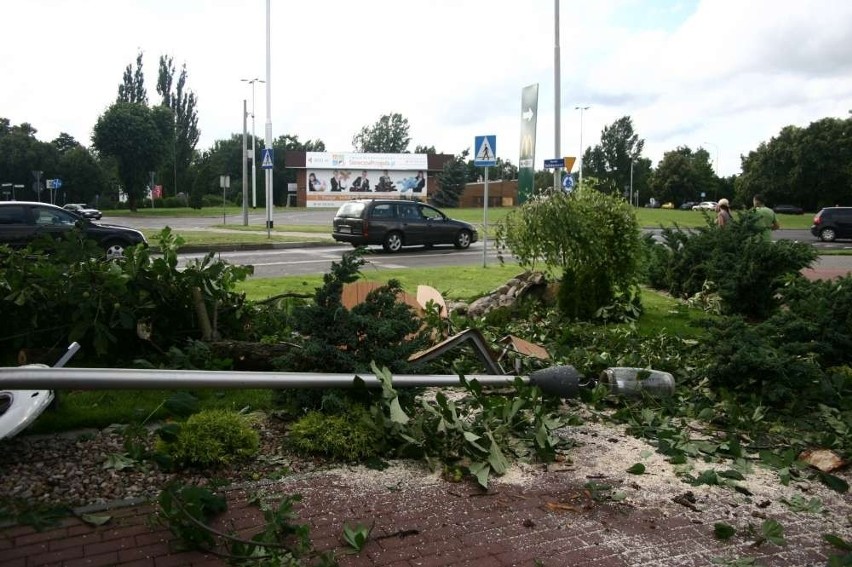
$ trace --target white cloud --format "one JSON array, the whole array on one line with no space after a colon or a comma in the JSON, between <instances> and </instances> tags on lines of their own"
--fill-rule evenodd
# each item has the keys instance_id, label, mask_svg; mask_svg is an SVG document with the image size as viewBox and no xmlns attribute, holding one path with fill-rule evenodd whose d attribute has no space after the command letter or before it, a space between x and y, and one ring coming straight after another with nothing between
<instances>
[{"instance_id":1,"label":"white cloud","mask_svg":"<svg viewBox=\"0 0 852 567\"><path fill-rule=\"evenodd\" d=\"M574 106L589 105L583 121L583 145L595 144L603 127L629 114L653 161L679 145L704 146L719 157L722 175L739 171L740 157L790 123L802 126L826 116L848 116L852 86L852 2L829 0L806 2L755 0L603 0L596 2L562 0L560 10L561 99L561 154L579 153L579 115ZM302 140L322 139L330 150L350 150L352 135L384 114L398 112L410 120L413 142L454 153L472 145L475 134L497 134L498 154L517 163L521 88L533 83L540 84L537 163L554 155L554 27L552 2L445 0L403 2L388 0L288 2L272 1L272 135L295 134ZM5 31L0 37L0 114L14 123L30 122L44 141L66 131L87 144L97 117L114 101L124 68L142 49L149 95L153 101L159 55L172 55L178 66L186 62L190 88L198 94L202 148L241 130L242 99L251 100L251 88L239 79L266 76L266 3L261 0L77 0L32 0L4 3L0 11ZM266 120L266 85L256 85L256 132L262 137Z\"/></svg>"}]
</instances>

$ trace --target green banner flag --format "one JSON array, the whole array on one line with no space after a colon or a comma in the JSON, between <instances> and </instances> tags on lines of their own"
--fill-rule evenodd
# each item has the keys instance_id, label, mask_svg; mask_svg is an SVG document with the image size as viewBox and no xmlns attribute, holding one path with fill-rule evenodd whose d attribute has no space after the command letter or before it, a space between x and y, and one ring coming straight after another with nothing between
<instances>
[{"instance_id":1,"label":"green banner flag","mask_svg":"<svg viewBox=\"0 0 852 567\"><path fill-rule=\"evenodd\" d=\"M518 200L521 205L533 196L534 189L534 173L537 113L538 95L538 83L523 88L522 93L521 118L521 129L519 167Z\"/></svg>"}]
</instances>

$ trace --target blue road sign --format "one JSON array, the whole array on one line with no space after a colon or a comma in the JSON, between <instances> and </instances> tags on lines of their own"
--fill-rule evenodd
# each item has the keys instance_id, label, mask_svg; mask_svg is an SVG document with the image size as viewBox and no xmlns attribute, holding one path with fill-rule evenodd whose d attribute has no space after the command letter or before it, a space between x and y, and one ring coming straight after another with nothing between
<instances>
[{"instance_id":1,"label":"blue road sign","mask_svg":"<svg viewBox=\"0 0 852 567\"><path fill-rule=\"evenodd\" d=\"M266 148L262 150L262 156L261 169L272 169L274 164L273 153L273 148Z\"/></svg>"},{"instance_id":2,"label":"blue road sign","mask_svg":"<svg viewBox=\"0 0 852 567\"><path fill-rule=\"evenodd\" d=\"M574 185L574 181L573 177L569 174L563 179L562 184L562 186L565 191L569 192L573 189Z\"/></svg>"},{"instance_id":3,"label":"blue road sign","mask_svg":"<svg viewBox=\"0 0 852 567\"><path fill-rule=\"evenodd\" d=\"M544 166L546 169L553 168L562 168L565 166L565 162L564 158L556 158L552 159L544 159Z\"/></svg>"},{"instance_id":4,"label":"blue road sign","mask_svg":"<svg viewBox=\"0 0 852 567\"><path fill-rule=\"evenodd\" d=\"M487 135L485 136L476 136L474 146L475 150L474 165L477 166L491 166L496 165L496 135Z\"/></svg>"}]
</instances>

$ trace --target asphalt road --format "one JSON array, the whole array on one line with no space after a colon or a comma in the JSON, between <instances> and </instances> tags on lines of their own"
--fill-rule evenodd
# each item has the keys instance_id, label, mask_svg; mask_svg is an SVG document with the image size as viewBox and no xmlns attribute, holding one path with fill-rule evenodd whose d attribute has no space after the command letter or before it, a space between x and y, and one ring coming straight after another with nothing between
<instances>
[{"instance_id":1,"label":"asphalt road","mask_svg":"<svg viewBox=\"0 0 852 567\"><path fill-rule=\"evenodd\" d=\"M328 272L331 262L339 260L344 251L351 250L349 245L331 243L327 245L252 251L222 252L218 256L231 263L255 266L255 277L275 277L285 275L319 274ZM380 247L373 247L365 269L387 269L421 267L441 267L483 265L483 242L472 245L468 250L459 251L450 246L430 249L415 248L405 249L400 253L390 254L383 252ZM104 218L103 222L128 225L138 228L159 229L167 225L176 230L208 229L223 222L221 217L138 217L122 217ZM330 225L335 211L322 209L306 211L302 209L292 211L277 209L274 216L275 225ZM807 229L785 229L773 232L774 240L791 240L809 243L819 250L852 249L852 241L825 243L816 240ZM852 271L852 256L821 256L820 265ZM265 222L265 213L259 210L249 214L249 224L263 226ZM499 262L492 242L488 242L488 252L485 263L494 264ZM226 218L227 224L242 225L242 214ZM181 254L182 261L204 256L197 253ZM659 229L646 229L652 233L659 234Z\"/></svg>"}]
</instances>

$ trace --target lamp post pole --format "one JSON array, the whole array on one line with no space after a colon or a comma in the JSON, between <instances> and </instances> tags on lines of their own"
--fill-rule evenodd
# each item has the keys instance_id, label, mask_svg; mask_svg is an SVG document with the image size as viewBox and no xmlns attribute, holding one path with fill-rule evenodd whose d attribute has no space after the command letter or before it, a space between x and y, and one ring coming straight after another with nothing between
<instances>
[{"instance_id":1,"label":"lamp post pole","mask_svg":"<svg viewBox=\"0 0 852 567\"><path fill-rule=\"evenodd\" d=\"M271 0L266 0L266 113L265 136L265 145L266 149L271 151L273 146L272 135L271 106ZM273 169L266 169L265 179L266 195L266 219L267 237L271 239L271 230L273 227Z\"/></svg>"},{"instance_id":2,"label":"lamp post pole","mask_svg":"<svg viewBox=\"0 0 852 567\"><path fill-rule=\"evenodd\" d=\"M561 137L561 86L560 37L559 0L554 0L555 39L554 52L554 58L555 116L555 126L554 157L562 157L560 145ZM553 188L555 192L560 190L562 173L562 168L554 168Z\"/></svg>"},{"instance_id":3,"label":"lamp post pole","mask_svg":"<svg viewBox=\"0 0 852 567\"><path fill-rule=\"evenodd\" d=\"M582 188L583 166L583 154L584 150L583 145L583 112L591 107L589 106L575 106L575 109L580 111L580 146L579 165L579 169L578 186Z\"/></svg>"},{"instance_id":4,"label":"lamp post pole","mask_svg":"<svg viewBox=\"0 0 852 567\"><path fill-rule=\"evenodd\" d=\"M255 119L255 82L266 83L258 78L253 79L241 79L241 81L251 84L252 88L252 107L251 111L252 131L251 157L252 169L252 208L256 210L257 204L256 169L256 152Z\"/></svg>"},{"instance_id":5,"label":"lamp post pole","mask_svg":"<svg viewBox=\"0 0 852 567\"><path fill-rule=\"evenodd\" d=\"M717 182L714 186L714 198L718 201L718 189L719 167L719 146L714 143L705 141L704 144L708 144L714 147L716 156L714 165L715 173L717 178Z\"/></svg>"}]
</instances>

